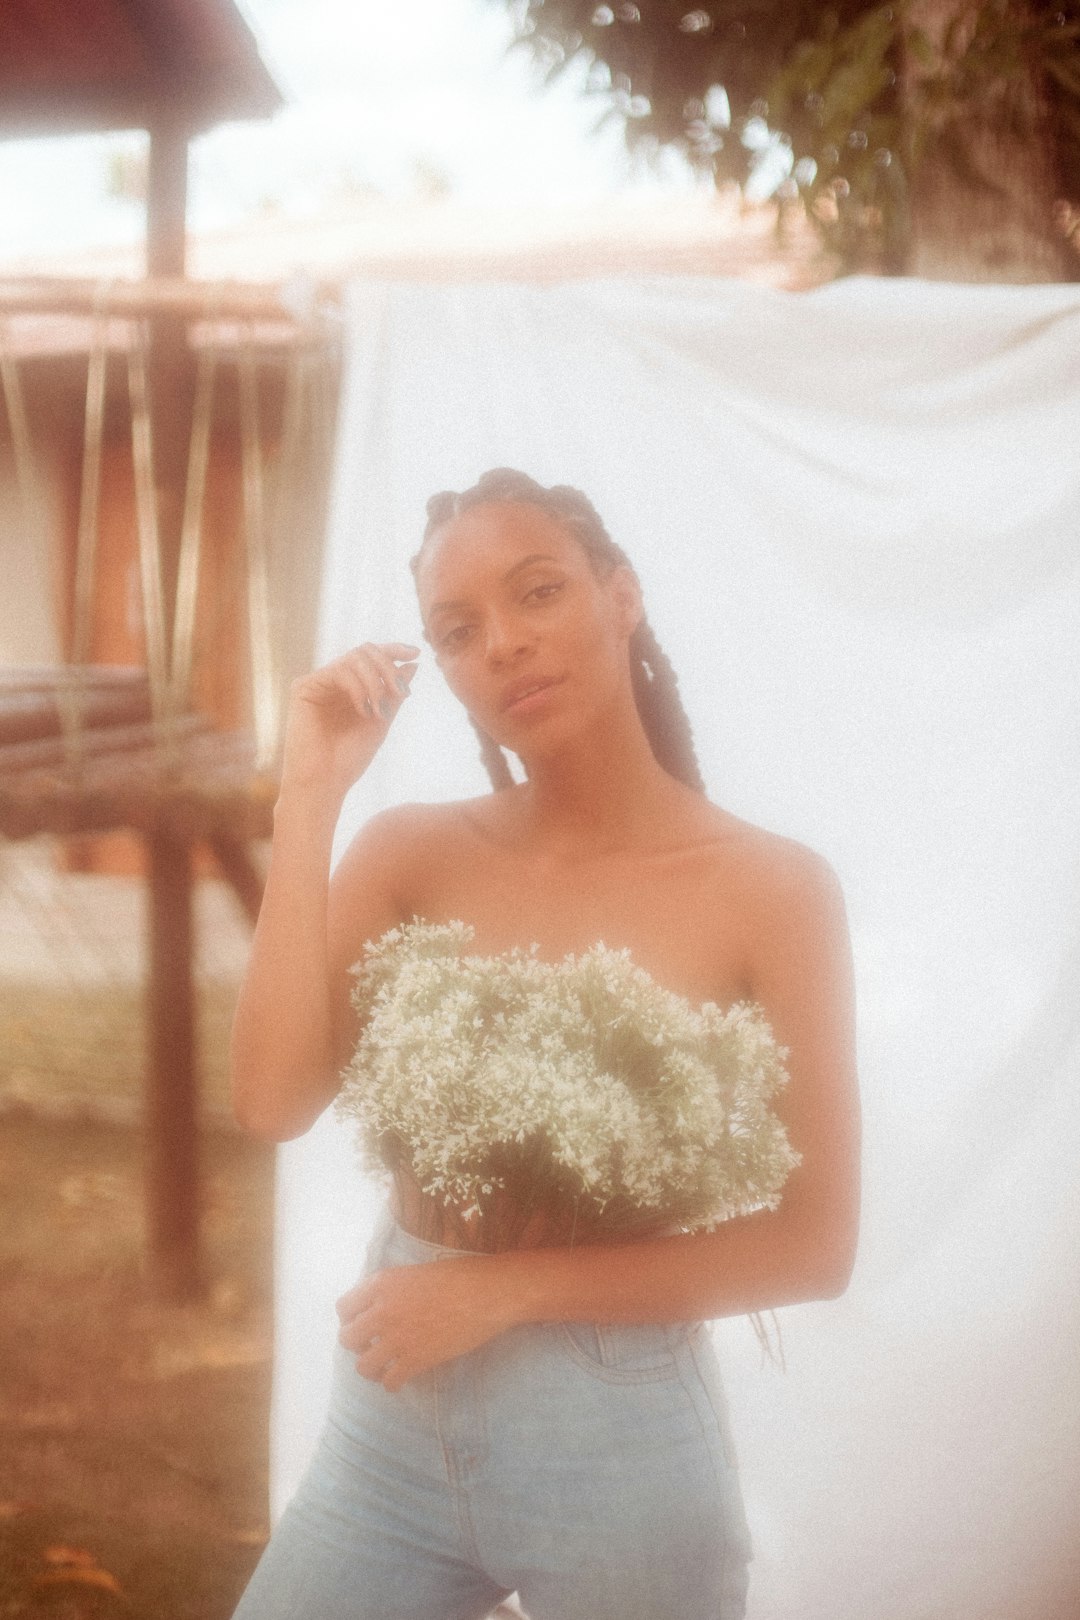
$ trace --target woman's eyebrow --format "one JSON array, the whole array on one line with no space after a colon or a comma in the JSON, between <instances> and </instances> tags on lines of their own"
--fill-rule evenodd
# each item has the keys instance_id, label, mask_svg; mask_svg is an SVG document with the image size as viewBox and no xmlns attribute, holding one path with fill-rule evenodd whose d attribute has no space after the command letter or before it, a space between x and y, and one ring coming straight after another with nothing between
<instances>
[{"instance_id":1,"label":"woman's eyebrow","mask_svg":"<svg viewBox=\"0 0 1080 1620\"><path fill-rule=\"evenodd\" d=\"M540 562L553 562L558 563L560 559L552 554L532 553L519 560L503 575L501 583L505 584L527 568ZM433 604L429 611L429 618L434 618L437 614L463 611L472 605L466 600L446 600Z\"/></svg>"},{"instance_id":2,"label":"woman's eyebrow","mask_svg":"<svg viewBox=\"0 0 1080 1620\"><path fill-rule=\"evenodd\" d=\"M560 559L552 554L532 553L521 559L509 569L503 577L504 584L520 572L539 562L553 562L558 563Z\"/></svg>"}]
</instances>

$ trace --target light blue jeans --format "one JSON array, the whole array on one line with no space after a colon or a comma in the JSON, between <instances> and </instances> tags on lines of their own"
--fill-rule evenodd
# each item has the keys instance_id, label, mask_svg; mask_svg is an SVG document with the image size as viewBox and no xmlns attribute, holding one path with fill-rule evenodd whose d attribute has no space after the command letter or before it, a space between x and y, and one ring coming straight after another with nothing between
<instances>
[{"instance_id":1,"label":"light blue jeans","mask_svg":"<svg viewBox=\"0 0 1080 1620\"><path fill-rule=\"evenodd\" d=\"M352 1354L337 1345L328 1420L311 1464L252 1576L233 1620L480 1620L515 1589L531 1620L742 1620L750 1546L721 1380L711 1341L702 1323L611 1325L577 1322L525 1324L411 1381L395 1395L357 1373ZM368 1250L365 1272L463 1253L407 1234L386 1210Z\"/></svg>"}]
</instances>

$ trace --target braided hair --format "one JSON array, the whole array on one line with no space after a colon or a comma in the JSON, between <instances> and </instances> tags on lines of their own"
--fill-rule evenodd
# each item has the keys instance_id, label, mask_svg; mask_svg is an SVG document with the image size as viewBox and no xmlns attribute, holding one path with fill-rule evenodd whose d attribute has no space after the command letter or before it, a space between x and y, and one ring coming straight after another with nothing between
<instances>
[{"instance_id":1,"label":"braided hair","mask_svg":"<svg viewBox=\"0 0 1080 1620\"><path fill-rule=\"evenodd\" d=\"M577 541L597 576L603 578L619 565L633 569L624 551L612 540L590 500L580 491L564 484L546 488L521 471L500 467L483 474L476 484L463 492L443 491L432 496L427 503L427 521L421 547L410 564L415 577L427 541L435 530L470 507L494 503L526 504L538 508L567 528ZM666 772L701 793L705 789L694 747L690 724L680 697L676 674L644 616L630 637L631 682L638 713L655 758ZM501 746L469 716L480 741L481 758L496 790L512 786L514 781Z\"/></svg>"}]
</instances>

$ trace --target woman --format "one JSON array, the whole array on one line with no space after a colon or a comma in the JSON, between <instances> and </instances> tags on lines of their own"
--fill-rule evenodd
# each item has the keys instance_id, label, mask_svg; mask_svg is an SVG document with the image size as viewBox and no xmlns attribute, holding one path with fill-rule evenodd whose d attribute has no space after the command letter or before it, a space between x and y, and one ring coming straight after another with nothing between
<instances>
[{"instance_id":1,"label":"woman","mask_svg":"<svg viewBox=\"0 0 1080 1620\"><path fill-rule=\"evenodd\" d=\"M371 819L328 879L332 836L344 793L372 761L408 691L419 648L366 643L293 687L268 885L234 1027L234 1106L243 1127L277 1141L303 1133L333 1098L358 1033L348 997L349 971L368 943L411 918L469 923L479 953L533 946L551 963L603 940L690 1003L757 1001L789 1054L789 1081L777 1109L800 1159L779 1203L701 1233L666 1230L628 1241L567 1242L558 1209L530 1223L517 1246L483 1254L484 1236L399 1175L391 1208L372 1244L363 1278L342 1298L331 1415L313 1465L270 1542L237 1614L245 1620L479 1620L515 1588L532 1620L728 1620L744 1614L749 1548L723 1392L703 1320L836 1296L848 1285L858 1221L858 1117L850 953L842 899L831 868L805 846L750 825L706 800L672 672L644 619L637 577L583 495L502 468L463 494L434 496L414 569L426 641L478 731L497 791L462 803L400 806ZM519 755L527 779L515 785L501 748Z\"/></svg>"}]
</instances>

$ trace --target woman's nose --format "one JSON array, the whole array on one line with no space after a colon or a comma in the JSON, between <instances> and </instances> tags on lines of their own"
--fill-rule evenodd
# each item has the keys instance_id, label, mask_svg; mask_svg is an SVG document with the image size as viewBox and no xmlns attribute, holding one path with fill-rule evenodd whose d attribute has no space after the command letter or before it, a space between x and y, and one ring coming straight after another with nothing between
<instances>
[{"instance_id":1,"label":"woman's nose","mask_svg":"<svg viewBox=\"0 0 1080 1620\"><path fill-rule=\"evenodd\" d=\"M513 658L530 644L526 628L515 614L493 614L488 618L485 628L485 649L489 661L501 663Z\"/></svg>"}]
</instances>

